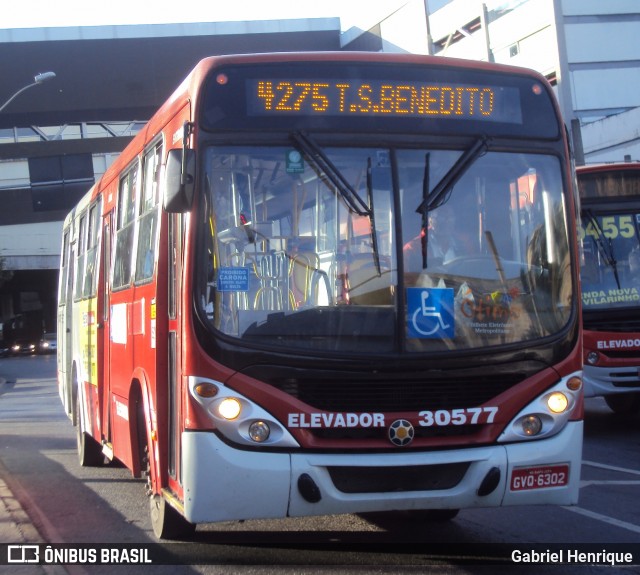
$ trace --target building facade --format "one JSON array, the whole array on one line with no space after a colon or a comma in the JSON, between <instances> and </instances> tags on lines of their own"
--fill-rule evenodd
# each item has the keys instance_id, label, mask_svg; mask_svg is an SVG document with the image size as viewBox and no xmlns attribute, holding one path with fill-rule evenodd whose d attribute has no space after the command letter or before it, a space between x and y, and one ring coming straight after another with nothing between
<instances>
[{"instance_id":1,"label":"building facade","mask_svg":"<svg viewBox=\"0 0 640 575\"><path fill-rule=\"evenodd\" d=\"M629 160L640 161L640 64L640 2L635 0L469 0L412 0L377 26L385 40L383 49L433 54L438 56L474 59L516 65L534 69L545 75L555 88L564 118L571 130L577 163L593 163Z\"/></svg>"}]
</instances>

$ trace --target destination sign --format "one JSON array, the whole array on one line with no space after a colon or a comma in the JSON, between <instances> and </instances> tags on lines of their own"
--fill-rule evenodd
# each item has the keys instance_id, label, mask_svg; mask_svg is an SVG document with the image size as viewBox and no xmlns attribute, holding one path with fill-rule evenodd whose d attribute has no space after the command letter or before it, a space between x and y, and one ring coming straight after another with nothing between
<instances>
[{"instance_id":1,"label":"destination sign","mask_svg":"<svg viewBox=\"0 0 640 575\"><path fill-rule=\"evenodd\" d=\"M294 116L325 116L421 118L457 119L522 124L520 92L517 88L475 84L464 84L404 81L323 79L318 81L307 79L263 79L247 79L247 112L249 116L289 115Z\"/></svg>"},{"instance_id":2,"label":"destination sign","mask_svg":"<svg viewBox=\"0 0 640 575\"><path fill-rule=\"evenodd\" d=\"M552 93L538 76L507 67L488 68L472 63L467 66L445 64L445 59L425 60L423 64L413 62L335 61L304 60L270 62L265 55L264 61L253 64L220 66L211 72L199 106L201 124L205 130L218 132L287 133L306 131L317 133L358 133L472 136L558 139L562 132Z\"/></svg>"}]
</instances>

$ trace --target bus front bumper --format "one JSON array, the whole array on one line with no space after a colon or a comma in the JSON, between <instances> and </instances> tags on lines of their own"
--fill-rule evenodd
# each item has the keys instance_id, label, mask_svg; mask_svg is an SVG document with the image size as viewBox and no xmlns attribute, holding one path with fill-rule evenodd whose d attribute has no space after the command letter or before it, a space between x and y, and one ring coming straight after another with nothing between
<instances>
[{"instance_id":1,"label":"bus front bumper","mask_svg":"<svg viewBox=\"0 0 640 575\"><path fill-rule=\"evenodd\" d=\"M640 366L636 366L608 367L604 366L598 367L589 365L585 363L583 370L584 397L593 397L635 392L640 392Z\"/></svg>"},{"instance_id":2,"label":"bus front bumper","mask_svg":"<svg viewBox=\"0 0 640 575\"><path fill-rule=\"evenodd\" d=\"M221 441L213 432L185 432L182 437L185 516L192 524L233 520L425 509L456 509L510 505L554 504L567 505L578 503L583 427L582 421L571 421L556 435L543 440L473 448L425 452L393 451L386 453L345 453L263 452L237 449ZM413 481L420 488L410 489ZM375 489L377 478L381 489Z\"/></svg>"}]
</instances>

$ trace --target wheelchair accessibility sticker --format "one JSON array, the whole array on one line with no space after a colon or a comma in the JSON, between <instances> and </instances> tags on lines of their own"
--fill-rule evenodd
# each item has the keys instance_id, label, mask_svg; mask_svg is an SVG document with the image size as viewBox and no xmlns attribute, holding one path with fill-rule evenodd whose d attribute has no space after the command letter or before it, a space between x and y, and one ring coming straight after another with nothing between
<instances>
[{"instance_id":1,"label":"wheelchair accessibility sticker","mask_svg":"<svg viewBox=\"0 0 640 575\"><path fill-rule=\"evenodd\" d=\"M407 288L408 323L408 337L413 338L454 338L455 324L453 312L454 308L454 290L450 288Z\"/></svg>"}]
</instances>

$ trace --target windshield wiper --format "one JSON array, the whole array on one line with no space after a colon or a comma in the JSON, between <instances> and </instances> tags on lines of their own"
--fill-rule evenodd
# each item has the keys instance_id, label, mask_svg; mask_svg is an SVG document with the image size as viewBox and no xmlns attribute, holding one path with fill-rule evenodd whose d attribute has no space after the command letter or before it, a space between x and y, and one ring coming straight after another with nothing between
<instances>
[{"instance_id":1,"label":"windshield wiper","mask_svg":"<svg viewBox=\"0 0 640 575\"><path fill-rule=\"evenodd\" d=\"M443 197L448 190L457 183L475 161L478 158L486 152L488 148L488 137L483 135L474 142L471 147L462 154L448 172L436 185L433 189L423 200L417 208L415 212L423 214L438 206Z\"/></svg>"},{"instance_id":2,"label":"windshield wiper","mask_svg":"<svg viewBox=\"0 0 640 575\"><path fill-rule=\"evenodd\" d=\"M424 170L422 195L423 199L421 206L424 205L423 209L419 210L422 215L420 238L422 261L422 269L425 270L428 266L427 257L428 237L428 228L430 207L427 201L429 195L430 179L430 153L426 153Z\"/></svg>"},{"instance_id":3,"label":"windshield wiper","mask_svg":"<svg viewBox=\"0 0 640 575\"><path fill-rule=\"evenodd\" d=\"M613 271L618 289L621 289L621 287L617 265L617 261L614 254L613 244L611 238L608 238L607 246L603 241L604 233L597 219L589 208L582 211L596 230L596 237L590 234L598 249L598 250L602 255L607 265L610 266Z\"/></svg>"},{"instance_id":4,"label":"windshield wiper","mask_svg":"<svg viewBox=\"0 0 640 575\"><path fill-rule=\"evenodd\" d=\"M371 216L371 210L358 194L340 171L327 156L319 145L305 133L301 132L294 132L290 136L315 167L328 178L338 191L350 210L361 216Z\"/></svg>"},{"instance_id":5,"label":"windshield wiper","mask_svg":"<svg viewBox=\"0 0 640 575\"><path fill-rule=\"evenodd\" d=\"M373 187L373 183L372 162L369 156L367 163L367 189L369 217L370 223L373 257L378 277L381 277L381 267L378 247L377 232L375 220L374 198Z\"/></svg>"}]
</instances>

